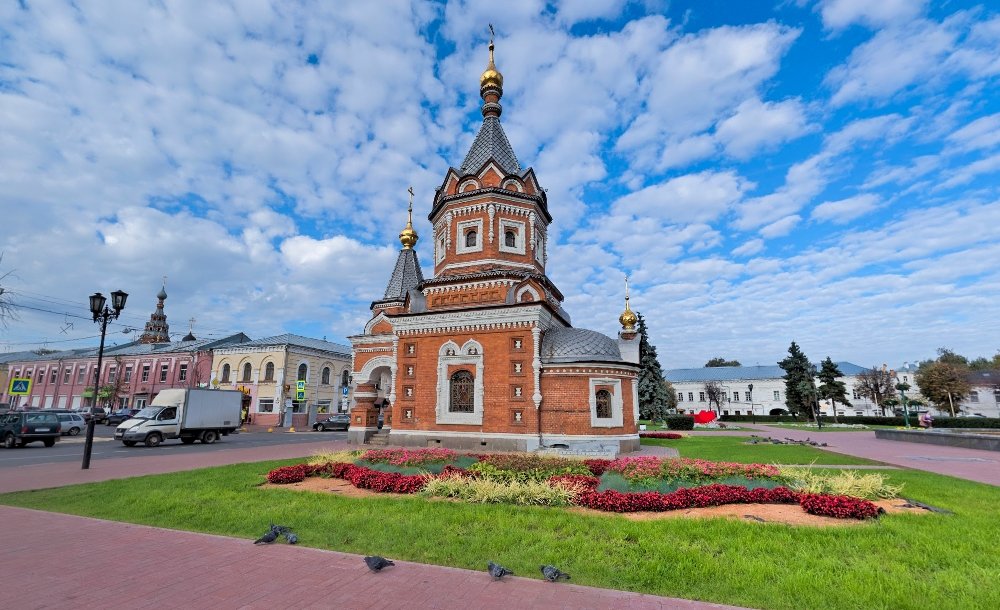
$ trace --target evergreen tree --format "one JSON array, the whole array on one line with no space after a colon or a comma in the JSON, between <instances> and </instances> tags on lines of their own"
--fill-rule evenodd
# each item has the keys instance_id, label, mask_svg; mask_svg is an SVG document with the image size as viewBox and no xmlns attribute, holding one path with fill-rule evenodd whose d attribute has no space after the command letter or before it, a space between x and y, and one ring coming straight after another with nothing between
<instances>
[{"instance_id":1,"label":"evergreen tree","mask_svg":"<svg viewBox=\"0 0 1000 610\"><path fill-rule=\"evenodd\" d=\"M789 348L789 356L777 363L785 372L784 376L786 392L786 405L789 411L794 414L806 414L807 416L813 412L812 402L815 389L815 368L793 340Z\"/></svg>"},{"instance_id":2,"label":"evergreen tree","mask_svg":"<svg viewBox=\"0 0 1000 610\"><path fill-rule=\"evenodd\" d=\"M737 360L727 360L722 357L716 357L709 360L704 366L706 367L738 367L742 364Z\"/></svg>"},{"instance_id":3,"label":"evergreen tree","mask_svg":"<svg viewBox=\"0 0 1000 610\"><path fill-rule=\"evenodd\" d=\"M637 312L638 323L637 328L640 338L640 370L638 382L638 393L640 417L644 419L655 420L665 419L669 403L669 395L664 383L662 368L658 361L656 349L649 341L647 328L642 314Z\"/></svg>"},{"instance_id":4,"label":"evergreen tree","mask_svg":"<svg viewBox=\"0 0 1000 610\"><path fill-rule=\"evenodd\" d=\"M848 399L846 393L846 386L844 382L838 380L843 374L829 356L822 363L818 377L821 383L818 388L820 398L826 400L830 400L832 405L834 421L838 421L837 416L836 404L839 403L849 406L851 404Z\"/></svg>"}]
</instances>

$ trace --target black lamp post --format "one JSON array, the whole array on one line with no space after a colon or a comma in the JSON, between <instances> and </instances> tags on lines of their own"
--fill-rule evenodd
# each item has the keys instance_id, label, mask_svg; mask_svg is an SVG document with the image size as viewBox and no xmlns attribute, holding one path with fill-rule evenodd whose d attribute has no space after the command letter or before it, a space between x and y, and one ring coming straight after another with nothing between
<instances>
[{"instance_id":1,"label":"black lamp post","mask_svg":"<svg viewBox=\"0 0 1000 610\"><path fill-rule=\"evenodd\" d=\"M908 402L904 392L912 387L907 382L900 382L895 386L897 390L899 390L901 394L901 400L903 408L904 421L904 425L907 429L910 427L908 413Z\"/></svg>"},{"instance_id":2,"label":"black lamp post","mask_svg":"<svg viewBox=\"0 0 1000 610\"><path fill-rule=\"evenodd\" d=\"M752 396L752 391L754 386L751 382L750 384L748 384L750 406L753 424L755 424L755 413Z\"/></svg>"},{"instance_id":3,"label":"black lamp post","mask_svg":"<svg viewBox=\"0 0 1000 610\"><path fill-rule=\"evenodd\" d=\"M120 290L111 293L112 305L110 309L106 306L106 298L100 293L95 293L89 297L90 307L94 322L99 322L101 327L101 339L98 354L97 369L94 381L94 402L96 406L98 394L106 331L108 322L118 318L125 305L128 294ZM92 414L87 424L87 431L82 464L82 469L89 469L92 449L95 425L95 419Z\"/></svg>"}]
</instances>

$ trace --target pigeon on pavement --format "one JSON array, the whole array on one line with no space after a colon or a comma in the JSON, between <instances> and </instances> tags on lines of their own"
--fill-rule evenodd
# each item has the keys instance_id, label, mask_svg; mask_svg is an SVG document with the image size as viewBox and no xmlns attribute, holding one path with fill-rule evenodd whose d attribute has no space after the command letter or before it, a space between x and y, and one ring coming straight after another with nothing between
<instances>
[{"instance_id":1,"label":"pigeon on pavement","mask_svg":"<svg viewBox=\"0 0 1000 610\"><path fill-rule=\"evenodd\" d=\"M503 566L490 561L488 564L488 570L490 575L496 580L502 579L505 575L513 575L514 573Z\"/></svg>"},{"instance_id":2,"label":"pigeon on pavement","mask_svg":"<svg viewBox=\"0 0 1000 610\"><path fill-rule=\"evenodd\" d=\"M379 556L367 556L363 558L369 569L374 572L379 572L385 567L395 565L392 561Z\"/></svg>"},{"instance_id":3,"label":"pigeon on pavement","mask_svg":"<svg viewBox=\"0 0 1000 610\"><path fill-rule=\"evenodd\" d=\"M561 571L553 565L544 565L540 567L541 571L546 580L551 582L555 582L561 578L570 579L568 574Z\"/></svg>"},{"instance_id":4,"label":"pigeon on pavement","mask_svg":"<svg viewBox=\"0 0 1000 610\"><path fill-rule=\"evenodd\" d=\"M254 542L254 544L271 544L275 542L279 534L272 529L268 531Z\"/></svg>"}]
</instances>

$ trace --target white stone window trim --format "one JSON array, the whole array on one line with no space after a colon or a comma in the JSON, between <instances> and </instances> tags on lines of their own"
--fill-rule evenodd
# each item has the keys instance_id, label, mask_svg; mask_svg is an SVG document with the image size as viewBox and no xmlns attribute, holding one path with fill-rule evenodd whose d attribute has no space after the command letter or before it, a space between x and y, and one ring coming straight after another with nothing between
<instances>
[{"instance_id":1,"label":"white stone window trim","mask_svg":"<svg viewBox=\"0 0 1000 610\"><path fill-rule=\"evenodd\" d=\"M539 301L543 300L537 291L530 285L526 285L517 290L515 294L515 302L520 304L523 294L528 293L532 295L534 301Z\"/></svg>"},{"instance_id":2,"label":"white stone window trim","mask_svg":"<svg viewBox=\"0 0 1000 610\"><path fill-rule=\"evenodd\" d=\"M446 236L444 232L439 233L435 242L435 248L436 254L435 258L436 262L441 262L445 258L447 250Z\"/></svg>"},{"instance_id":3,"label":"white stone window trim","mask_svg":"<svg viewBox=\"0 0 1000 610\"><path fill-rule=\"evenodd\" d=\"M499 224L499 252L501 252L525 255L526 229L526 225L524 222L508 219L500 219ZM511 247L506 245L506 232L511 229L515 234L515 246Z\"/></svg>"},{"instance_id":4,"label":"white stone window trim","mask_svg":"<svg viewBox=\"0 0 1000 610\"><path fill-rule=\"evenodd\" d=\"M592 378L589 378L589 402L592 427L605 428L623 427L623 403L621 383L621 379L609 378ZM611 406L612 412L610 418L597 418L596 394L598 386L610 386L612 389L612 395Z\"/></svg>"},{"instance_id":5,"label":"white stone window trim","mask_svg":"<svg viewBox=\"0 0 1000 610\"><path fill-rule=\"evenodd\" d=\"M484 379L483 352L482 345L471 339L460 347L453 341L446 341L439 350L438 363L436 419L436 424L483 425ZM457 413L449 411L450 395L450 382L449 367L464 365L474 368L474 408L472 413ZM476 354L470 354L470 350L476 350Z\"/></svg>"},{"instance_id":6,"label":"white stone window trim","mask_svg":"<svg viewBox=\"0 0 1000 610\"><path fill-rule=\"evenodd\" d=\"M472 220L462 221L457 223L456 254L462 254L478 252L482 252L484 240L483 229L483 220L480 218ZM466 246L466 232L470 229L474 229L477 234L476 244L470 247Z\"/></svg>"}]
</instances>

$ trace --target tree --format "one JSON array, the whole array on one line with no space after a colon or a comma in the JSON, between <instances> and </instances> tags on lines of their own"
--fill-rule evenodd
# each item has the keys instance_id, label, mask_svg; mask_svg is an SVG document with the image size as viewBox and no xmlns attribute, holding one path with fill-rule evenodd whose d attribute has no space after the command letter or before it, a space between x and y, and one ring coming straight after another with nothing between
<instances>
[{"instance_id":1,"label":"tree","mask_svg":"<svg viewBox=\"0 0 1000 610\"><path fill-rule=\"evenodd\" d=\"M664 380L663 384L665 389L667 393L667 408L671 411L675 411L678 403L677 398L677 392L674 386L668 380Z\"/></svg>"},{"instance_id":2,"label":"tree","mask_svg":"<svg viewBox=\"0 0 1000 610\"><path fill-rule=\"evenodd\" d=\"M740 362L736 360L727 360L722 357L716 357L709 360L704 366L706 367L727 367L732 366L737 367L742 366Z\"/></svg>"},{"instance_id":3,"label":"tree","mask_svg":"<svg viewBox=\"0 0 1000 610\"><path fill-rule=\"evenodd\" d=\"M976 358L969 362L969 368L974 371L979 371L1000 370L1000 351L990 359L983 357Z\"/></svg>"},{"instance_id":4,"label":"tree","mask_svg":"<svg viewBox=\"0 0 1000 610\"><path fill-rule=\"evenodd\" d=\"M721 415L721 405L727 396L727 395L722 386L718 381L709 381L704 384L704 388L710 407L714 404L716 407L716 412Z\"/></svg>"},{"instance_id":5,"label":"tree","mask_svg":"<svg viewBox=\"0 0 1000 610\"><path fill-rule=\"evenodd\" d=\"M647 328L642 314L637 312L638 322L637 326L640 337L640 370L638 382L638 391L640 418L652 420L661 420L666 418L669 400L669 396L664 383L662 368L658 361L656 348L649 341Z\"/></svg>"},{"instance_id":6,"label":"tree","mask_svg":"<svg viewBox=\"0 0 1000 610\"><path fill-rule=\"evenodd\" d=\"M786 405L792 414L807 413L812 413L813 409L811 404L812 396L808 393L815 390L815 368L793 340L789 348L789 355L777 364L786 372L784 376L786 392Z\"/></svg>"},{"instance_id":7,"label":"tree","mask_svg":"<svg viewBox=\"0 0 1000 610\"><path fill-rule=\"evenodd\" d=\"M854 389L859 396L867 398L876 404L882 415L886 416L886 407L889 406L888 399L894 399L896 392L891 373L883 364L882 368L873 367L860 373Z\"/></svg>"},{"instance_id":8,"label":"tree","mask_svg":"<svg viewBox=\"0 0 1000 610\"><path fill-rule=\"evenodd\" d=\"M943 411L947 408L953 417L959 409L954 405L967 396L971 390L971 385L968 379L969 373L969 368L952 359L942 361L940 357L934 361L925 361L919 365L916 375L916 382L921 394L934 403L937 409Z\"/></svg>"},{"instance_id":9,"label":"tree","mask_svg":"<svg viewBox=\"0 0 1000 610\"><path fill-rule=\"evenodd\" d=\"M846 383L837 380L844 376L832 359L829 356L822 362L818 377L821 383L818 388L820 398L826 400L830 400L832 407L834 420L838 422L837 415L836 404L839 403L849 406L851 404L848 399L846 393Z\"/></svg>"}]
</instances>

